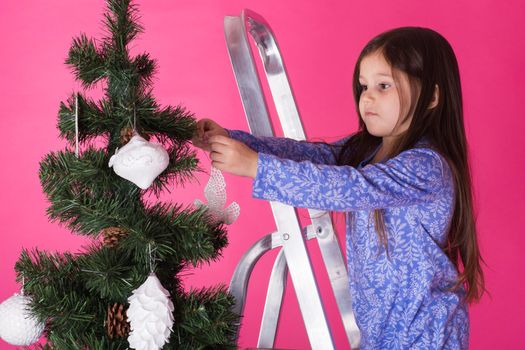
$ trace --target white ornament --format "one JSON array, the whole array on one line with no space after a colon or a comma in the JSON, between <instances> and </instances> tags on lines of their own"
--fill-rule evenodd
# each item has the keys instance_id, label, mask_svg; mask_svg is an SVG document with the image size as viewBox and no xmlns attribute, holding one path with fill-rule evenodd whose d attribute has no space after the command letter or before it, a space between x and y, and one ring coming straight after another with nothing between
<instances>
[{"instance_id":1,"label":"white ornament","mask_svg":"<svg viewBox=\"0 0 525 350\"><path fill-rule=\"evenodd\" d=\"M45 324L37 320L35 316L31 314L29 307L31 300L29 296L15 294L1 304L0 305L0 337L7 342L13 345L20 346L26 346L36 342L41 337Z\"/></svg>"},{"instance_id":2,"label":"white ornament","mask_svg":"<svg viewBox=\"0 0 525 350\"><path fill-rule=\"evenodd\" d=\"M228 224L232 224L238 217L240 213L240 207L236 202L232 202L227 208L224 208L226 201L226 184L221 171L212 166L211 171L210 178L205 188L204 193L208 203L207 205L197 199L193 203L199 208L203 206L207 207L207 213L215 223L222 222Z\"/></svg>"},{"instance_id":3,"label":"white ornament","mask_svg":"<svg viewBox=\"0 0 525 350\"><path fill-rule=\"evenodd\" d=\"M113 167L116 174L134 183L142 189L147 189L152 183L155 178L165 170L169 163L169 156L166 150L160 144L154 143L150 143L139 135L135 133L129 142L119 150L118 148L113 156L109 159L109 167Z\"/></svg>"},{"instance_id":4,"label":"white ornament","mask_svg":"<svg viewBox=\"0 0 525 350\"><path fill-rule=\"evenodd\" d=\"M169 296L169 292L163 287L154 273L151 273L143 284L138 288L134 290L132 295L128 299L130 305L127 311L127 317L130 324L130 332L128 340L131 349L146 350L154 350L161 349L168 340L171 333L174 320L173 315L174 306Z\"/></svg>"}]
</instances>

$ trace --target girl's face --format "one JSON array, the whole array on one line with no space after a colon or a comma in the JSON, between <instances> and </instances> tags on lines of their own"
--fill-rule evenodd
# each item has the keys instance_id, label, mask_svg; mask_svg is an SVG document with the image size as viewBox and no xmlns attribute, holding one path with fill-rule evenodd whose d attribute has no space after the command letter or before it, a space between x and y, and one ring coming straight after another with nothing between
<instances>
[{"instance_id":1,"label":"girl's face","mask_svg":"<svg viewBox=\"0 0 525 350\"><path fill-rule=\"evenodd\" d=\"M363 90L359 99L359 110L367 129L369 133L377 137L392 139L401 134L408 128L412 119L410 115L402 124L398 125L399 119L401 115L406 115L406 108L401 109L400 96L404 106L410 106L410 96L409 94L410 88L407 74L397 70L398 83L402 86L397 86L392 75L392 70L390 66L384 58L382 52L376 52L364 57L360 64L360 71L359 82L362 86Z\"/></svg>"}]
</instances>

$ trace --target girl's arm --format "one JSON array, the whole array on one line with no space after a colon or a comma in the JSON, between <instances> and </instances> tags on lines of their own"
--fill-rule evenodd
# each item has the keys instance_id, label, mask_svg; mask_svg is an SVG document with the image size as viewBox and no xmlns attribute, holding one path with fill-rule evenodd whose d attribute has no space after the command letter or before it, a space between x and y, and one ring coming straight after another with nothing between
<instances>
[{"instance_id":1,"label":"girl's arm","mask_svg":"<svg viewBox=\"0 0 525 350\"><path fill-rule=\"evenodd\" d=\"M315 164L329 164L334 165L336 161L333 151L338 154L341 147L352 135L348 136L329 145L304 141L299 141L288 138L278 137L257 137L245 131L225 129L231 138L242 142L255 151L273 155L282 158L288 159L299 162L302 161L309 161Z\"/></svg>"},{"instance_id":2,"label":"girl's arm","mask_svg":"<svg viewBox=\"0 0 525 350\"><path fill-rule=\"evenodd\" d=\"M368 210L381 208L412 205L431 200L446 186L443 175L443 163L438 153L428 148L415 148L403 152L384 163L370 164L360 169L348 166L317 165L307 161L299 162L279 158L271 154L259 153L256 177L254 178L252 195L256 198L281 202L292 206L330 211Z\"/></svg>"}]
</instances>

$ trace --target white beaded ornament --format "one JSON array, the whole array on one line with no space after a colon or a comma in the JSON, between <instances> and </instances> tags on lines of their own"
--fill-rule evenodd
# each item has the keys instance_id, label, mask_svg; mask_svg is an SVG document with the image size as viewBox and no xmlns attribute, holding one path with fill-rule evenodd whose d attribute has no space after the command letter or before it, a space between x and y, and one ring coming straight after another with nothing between
<instances>
[{"instance_id":1,"label":"white beaded ornament","mask_svg":"<svg viewBox=\"0 0 525 350\"><path fill-rule=\"evenodd\" d=\"M215 223L222 222L228 224L232 224L238 217L240 213L240 207L236 202L232 202L228 207L224 208L226 201L226 184L223 176L220 170L212 166L209 180L204 190L204 193L208 203L206 204L197 199L193 203L199 208L203 206L207 207L207 213Z\"/></svg>"},{"instance_id":2,"label":"white beaded ornament","mask_svg":"<svg viewBox=\"0 0 525 350\"><path fill-rule=\"evenodd\" d=\"M132 182L142 189L146 189L151 185L155 178L165 170L169 163L169 156L166 150L160 144L154 143L150 143L139 135L135 133L129 142L119 150L118 148L113 156L109 159L109 167L113 167L115 173L123 178Z\"/></svg>"},{"instance_id":3,"label":"white beaded ornament","mask_svg":"<svg viewBox=\"0 0 525 350\"><path fill-rule=\"evenodd\" d=\"M45 326L45 324L38 321L34 315L32 315L29 309L29 305L31 301L31 297L19 294L15 294L0 304L0 337L5 341L13 345L20 346L26 346L36 342L41 336Z\"/></svg>"},{"instance_id":4,"label":"white beaded ornament","mask_svg":"<svg viewBox=\"0 0 525 350\"><path fill-rule=\"evenodd\" d=\"M127 316L131 330L128 339L130 348L140 350L157 350L162 348L169 339L174 321L173 315L174 307L169 293L161 284L161 283L154 273L151 273L143 284L138 288L134 290L132 295L128 299L130 305L127 311Z\"/></svg>"}]
</instances>

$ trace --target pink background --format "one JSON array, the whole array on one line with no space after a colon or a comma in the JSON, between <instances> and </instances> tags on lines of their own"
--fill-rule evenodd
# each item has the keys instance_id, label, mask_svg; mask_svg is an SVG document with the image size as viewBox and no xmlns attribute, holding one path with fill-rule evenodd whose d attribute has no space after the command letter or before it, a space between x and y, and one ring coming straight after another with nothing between
<instances>
[{"instance_id":1,"label":"pink background","mask_svg":"<svg viewBox=\"0 0 525 350\"><path fill-rule=\"evenodd\" d=\"M211 117L227 128L248 129L227 53L223 32L223 16L240 14L241 8L249 8L263 15L276 33L300 109L305 130L310 139L321 138L330 141L356 130L357 121L351 94L351 75L358 54L366 42L380 32L398 26L415 25L433 28L449 39L457 54L463 85L466 130L469 143L480 242L483 256L488 265L485 269L487 286L493 297L485 296L480 303L471 307L471 349L514 349L522 347L523 317L525 310L525 260L522 248L525 237L520 219L525 209L525 170L523 136L525 122L522 110L525 52L523 23L525 8L523 1L455 1L425 2L413 0L355 1L239 1L159 1L138 1L146 31L133 45L133 53L147 51L160 63L153 90L161 105L183 103L200 118ZM77 251L85 241L56 224L49 223L45 213L46 203L38 178L39 160L50 151L64 148L65 142L58 138L56 119L59 103L79 87L64 62L72 37L82 32L100 38L104 2L89 0L49 0L45 1L1 0L0 5L0 31L2 38L0 61L0 128L0 155L2 192L0 196L0 300L6 299L20 288L15 282L14 265L22 248L38 247L50 251ZM241 216L229 229L230 244L219 262L192 272L186 278L186 288L228 283L240 256L259 238L276 229L268 202L251 199L251 180L226 175L229 200L236 200L241 206ZM273 251L255 270L241 335L241 347L255 346L270 269L276 255ZM276 347L305 349L309 346L293 289L287 291ZM337 349L348 348L320 260L316 242L308 242ZM164 199L191 204L195 198L202 198L207 174L198 174L199 183L189 183L183 188L176 188ZM199 153L204 169L209 170L209 161L205 153ZM14 349L0 340L0 349Z\"/></svg>"}]
</instances>

